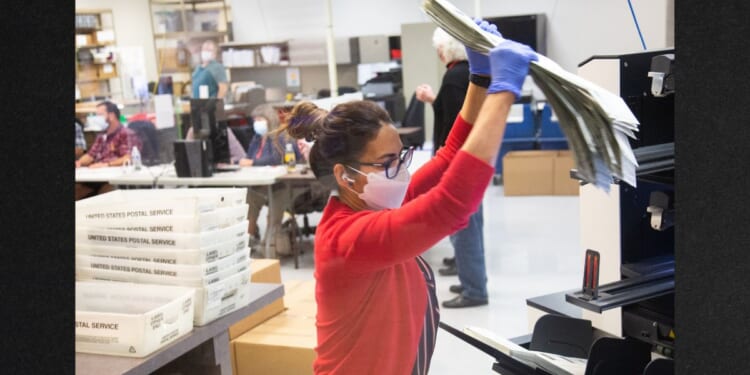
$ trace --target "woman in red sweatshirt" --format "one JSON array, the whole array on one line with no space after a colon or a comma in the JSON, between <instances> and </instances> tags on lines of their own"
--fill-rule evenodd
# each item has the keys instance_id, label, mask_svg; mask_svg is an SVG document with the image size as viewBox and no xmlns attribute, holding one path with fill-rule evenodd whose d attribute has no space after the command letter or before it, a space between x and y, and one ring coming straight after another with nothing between
<instances>
[{"instance_id":1,"label":"woman in red sweatshirt","mask_svg":"<svg viewBox=\"0 0 750 375\"><path fill-rule=\"evenodd\" d=\"M537 56L529 47L506 40L487 56L470 51L471 81L464 104L443 148L411 177L407 169L413 150L404 150L398 134L387 113L374 102L358 101L341 104L327 112L309 103L300 103L292 110L289 133L293 136L315 141L310 154L310 164L317 179L337 191L330 199L324 211L315 235L315 267L317 311L316 321L318 345L314 369L315 374L427 374L434 346L439 312L431 269L419 255L444 238L465 226L470 215L475 212L491 179L510 107L519 95L530 62Z\"/></svg>"}]
</instances>

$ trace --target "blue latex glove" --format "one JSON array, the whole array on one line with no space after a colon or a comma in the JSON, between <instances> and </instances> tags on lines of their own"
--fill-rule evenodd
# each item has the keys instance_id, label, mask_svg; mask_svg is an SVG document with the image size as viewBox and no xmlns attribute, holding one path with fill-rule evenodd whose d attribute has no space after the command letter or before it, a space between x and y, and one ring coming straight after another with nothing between
<instances>
[{"instance_id":1,"label":"blue latex glove","mask_svg":"<svg viewBox=\"0 0 750 375\"><path fill-rule=\"evenodd\" d=\"M475 51L467 47L466 46L466 51L469 63L470 73L480 75L487 76L491 76L490 62L488 56ZM498 31L496 25L487 22L481 19L475 17L474 21L483 30L498 36L502 36Z\"/></svg>"},{"instance_id":2,"label":"blue latex glove","mask_svg":"<svg viewBox=\"0 0 750 375\"><path fill-rule=\"evenodd\" d=\"M515 96L516 100L519 98L521 89L528 73L529 63L532 61L538 61L538 56L531 48L526 45L509 40L505 40L497 46L491 50L489 56L491 68L491 82L487 92L489 94L504 91L511 91Z\"/></svg>"}]
</instances>

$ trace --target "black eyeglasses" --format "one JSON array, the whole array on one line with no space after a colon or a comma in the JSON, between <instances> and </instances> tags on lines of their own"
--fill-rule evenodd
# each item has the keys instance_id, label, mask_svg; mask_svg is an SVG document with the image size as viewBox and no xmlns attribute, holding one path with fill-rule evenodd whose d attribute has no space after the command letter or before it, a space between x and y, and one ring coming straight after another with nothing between
<instances>
[{"instance_id":1,"label":"black eyeglasses","mask_svg":"<svg viewBox=\"0 0 750 375\"><path fill-rule=\"evenodd\" d=\"M403 149L398 157L394 157L382 163L372 163L358 162L359 165L369 166L382 168L385 170L385 174L388 179L392 179L396 177L402 166L408 168L412 160L414 149L413 145L412 147L406 148ZM394 165L394 161L398 161L399 162Z\"/></svg>"}]
</instances>

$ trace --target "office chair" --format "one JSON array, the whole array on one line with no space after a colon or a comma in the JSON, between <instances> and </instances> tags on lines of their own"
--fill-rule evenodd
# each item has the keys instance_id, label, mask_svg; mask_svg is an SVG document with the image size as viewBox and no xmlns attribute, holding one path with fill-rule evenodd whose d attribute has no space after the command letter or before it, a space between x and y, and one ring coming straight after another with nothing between
<instances>
[{"instance_id":1,"label":"office chair","mask_svg":"<svg viewBox=\"0 0 750 375\"><path fill-rule=\"evenodd\" d=\"M298 258L302 251L300 245L300 241L305 237L315 234L317 226L311 226L309 221L308 214L315 212L322 212L328 201L331 191L318 181L315 181L310 183L303 193L295 197L290 208L289 213L293 216L282 224L282 231L288 233L291 245L295 263L295 269L298 268ZM297 215L303 215L303 226L300 228L297 221Z\"/></svg>"},{"instance_id":2,"label":"office chair","mask_svg":"<svg viewBox=\"0 0 750 375\"><path fill-rule=\"evenodd\" d=\"M425 134L424 130L425 124L425 110L424 103L416 99L416 91L410 99L409 104L404 114L404 116L401 122L401 127L418 127L419 131L415 133L404 136L404 146L414 146L417 148L421 149L425 141Z\"/></svg>"},{"instance_id":3,"label":"office chair","mask_svg":"<svg viewBox=\"0 0 750 375\"><path fill-rule=\"evenodd\" d=\"M160 163L160 154L159 135L153 123L147 120L140 120L129 123L127 127L135 132L141 141L142 145L140 150L142 162L145 165L155 165Z\"/></svg>"},{"instance_id":4,"label":"office chair","mask_svg":"<svg viewBox=\"0 0 750 375\"><path fill-rule=\"evenodd\" d=\"M242 146L244 150L247 150L252 139L255 133L251 125L243 125L241 126L230 126L229 128L233 133Z\"/></svg>"}]
</instances>

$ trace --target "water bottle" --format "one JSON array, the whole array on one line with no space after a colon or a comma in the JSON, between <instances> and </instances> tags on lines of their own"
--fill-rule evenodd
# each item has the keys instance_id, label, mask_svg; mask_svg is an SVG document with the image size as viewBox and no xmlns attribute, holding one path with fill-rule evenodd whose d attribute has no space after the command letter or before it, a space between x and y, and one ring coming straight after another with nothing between
<instances>
[{"instance_id":1,"label":"water bottle","mask_svg":"<svg viewBox=\"0 0 750 375\"><path fill-rule=\"evenodd\" d=\"M296 156L291 143L287 143L286 146L284 157L284 163L286 164L288 172L294 172L296 167Z\"/></svg>"},{"instance_id":2,"label":"water bottle","mask_svg":"<svg viewBox=\"0 0 750 375\"><path fill-rule=\"evenodd\" d=\"M131 153L132 164L133 164L135 170L140 170L142 165L141 156L140 152L136 146L133 146Z\"/></svg>"}]
</instances>

